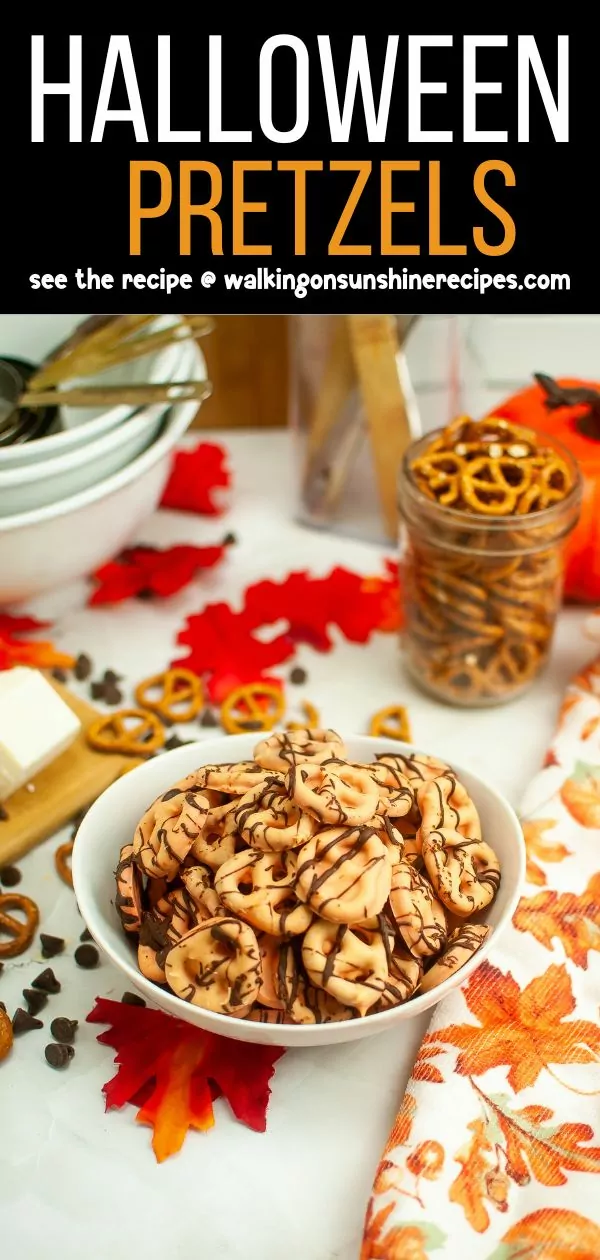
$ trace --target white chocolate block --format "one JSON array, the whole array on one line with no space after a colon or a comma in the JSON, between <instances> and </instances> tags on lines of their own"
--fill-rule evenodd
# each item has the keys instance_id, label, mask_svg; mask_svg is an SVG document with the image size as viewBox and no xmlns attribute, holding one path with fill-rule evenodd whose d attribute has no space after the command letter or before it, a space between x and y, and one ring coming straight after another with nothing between
<instances>
[{"instance_id":1,"label":"white chocolate block","mask_svg":"<svg viewBox=\"0 0 600 1260\"><path fill-rule=\"evenodd\" d=\"M44 677L36 670L23 667L17 667L0 673L0 802L31 780L42 769L68 748L79 732L81 725L79 720Z\"/></svg>"}]
</instances>

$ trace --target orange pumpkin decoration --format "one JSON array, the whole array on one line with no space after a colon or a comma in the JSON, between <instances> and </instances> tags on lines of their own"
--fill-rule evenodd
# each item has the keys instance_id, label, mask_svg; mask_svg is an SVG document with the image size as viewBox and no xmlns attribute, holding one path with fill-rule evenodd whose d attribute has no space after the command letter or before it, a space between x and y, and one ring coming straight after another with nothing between
<instances>
[{"instance_id":1,"label":"orange pumpkin decoration","mask_svg":"<svg viewBox=\"0 0 600 1260\"><path fill-rule=\"evenodd\" d=\"M568 378L554 379L538 374L534 385L506 399L490 413L541 432L563 443L577 460L583 479L583 495L579 522L566 544L565 598L577 602L600 602L600 383Z\"/></svg>"}]
</instances>

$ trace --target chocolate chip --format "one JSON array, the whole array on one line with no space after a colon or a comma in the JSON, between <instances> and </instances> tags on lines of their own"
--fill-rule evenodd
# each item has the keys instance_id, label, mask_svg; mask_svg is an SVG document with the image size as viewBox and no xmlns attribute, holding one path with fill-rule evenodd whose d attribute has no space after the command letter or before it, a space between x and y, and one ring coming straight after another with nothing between
<instances>
[{"instance_id":1,"label":"chocolate chip","mask_svg":"<svg viewBox=\"0 0 600 1260\"><path fill-rule=\"evenodd\" d=\"M64 1017L58 1017L52 1021L50 1028L51 1033L57 1042L65 1044L69 1044L73 1042L78 1025L78 1020L70 1020Z\"/></svg>"},{"instance_id":2,"label":"chocolate chip","mask_svg":"<svg viewBox=\"0 0 600 1260\"><path fill-rule=\"evenodd\" d=\"M79 681L86 681L90 676L93 667L91 659L86 653L80 653L77 658L74 668L74 676Z\"/></svg>"},{"instance_id":3,"label":"chocolate chip","mask_svg":"<svg viewBox=\"0 0 600 1260\"><path fill-rule=\"evenodd\" d=\"M237 538L235 534L229 531L223 539L223 546L231 546L237 544Z\"/></svg>"},{"instance_id":4,"label":"chocolate chip","mask_svg":"<svg viewBox=\"0 0 600 1260\"><path fill-rule=\"evenodd\" d=\"M0 821L9 821L9 814L5 807L0 803Z\"/></svg>"},{"instance_id":5,"label":"chocolate chip","mask_svg":"<svg viewBox=\"0 0 600 1260\"><path fill-rule=\"evenodd\" d=\"M63 684L67 682L67 675L66 671L60 668L54 668L51 672L53 678L58 682Z\"/></svg>"},{"instance_id":6,"label":"chocolate chip","mask_svg":"<svg viewBox=\"0 0 600 1260\"><path fill-rule=\"evenodd\" d=\"M95 946L91 944L82 944L76 950L74 956L77 965L85 969L93 969L99 964L99 953Z\"/></svg>"},{"instance_id":7,"label":"chocolate chip","mask_svg":"<svg viewBox=\"0 0 600 1260\"><path fill-rule=\"evenodd\" d=\"M105 685L103 681L97 681L91 683L90 690L90 695L93 700L104 700Z\"/></svg>"},{"instance_id":8,"label":"chocolate chip","mask_svg":"<svg viewBox=\"0 0 600 1260\"><path fill-rule=\"evenodd\" d=\"M203 727L215 727L219 725L218 715L211 708L206 708L202 710L199 719L199 724Z\"/></svg>"},{"instance_id":9,"label":"chocolate chip","mask_svg":"<svg viewBox=\"0 0 600 1260\"><path fill-rule=\"evenodd\" d=\"M63 952L65 945L64 939L42 933L41 932L40 937L42 948L42 956L45 958L51 958Z\"/></svg>"},{"instance_id":10,"label":"chocolate chip","mask_svg":"<svg viewBox=\"0 0 600 1260\"><path fill-rule=\"evenodd\" d=\"M181 739L175 732L164 744L164 751L171 751L195 741Z\"/></svg>"},{"instance_id":11,"label":"chocolate chip","mask_svg":"<svg viewBox=\"0 0 600 1260\"><path fill-rule=\"evenodd\" d=\"M48 999L47 994L33 989L24 989L22 992L28 1007L29 1014L35 1016L46 1006Z\"/></svg>"},{"instance_id":12,"label":"chocolate chip","mask_svg":"<svg viewBox=\"0 0 600 1260\"><path fill-rule=\"evenodd\" d=\"M93 939L92 935L86 927L81 934L79 938L81 942L85 942L92 941Z\"/></svg>"},{"instance_id":13,"label":"chocolate chip","mask_svg":"<svg viewBox=\"0 0 600 1260\"><path fill-rule=\"evenodd\" d=\"M56 978L51 968L46 968L32 983L32 988L48 994L58 994L61 990L61 984Z\"/></svg>"},{"instance_id":14,"label":"chocolate chip","mask_svg":"<svg viewBox=\"0 0 600 1260\"><path fill-rule=\"evenodd\" d=\"M74 1055L74 1050L72 1046L60 1043L50 1043L45 1048L45 1057L48 1064L55 1069L63 1069L70 1064L70 1062Z\"/></svg>"},{"instance_id":15,"label":"chocolate chip","mask_svg":"<svg viewBox=\"0 0 600 1260\"><path fill-rule=\"evenodd\" d=\"M8 888L17 886L21 882L22 874L20 870L16 866L8 865L0 868L0 883Z\"/></svg>"},{"instance_id":16,"label":"chocolate chip","mask_svg":"<svg viewBox=\"0 0 600 1260\"><path fill-rule=\"evenodd\" d=\"M111 669L107 669L104 674L104 681L106 685L112 686L123 680L121 676Z\"/></svg>"},{"instance_id":17,"label":"chocolate chip","mask_svg":"<svg viewBox=\"0 0 600 1260\"><path fill-rule=\"evenodd\" d=\"M122 996L121 1001L124 1004L140 1007L146 1007L146 1001L137 994L129 991L125 991Z\"/></svg>"},{"instance_id":18,"label":"chocolate chip","mask_svg":"<svg viewBox=\"0 0 600 1260\"><path fill-rule=\"evenodd\" d=\"M32 1016L30 1012L26 1011L22 1008L18 1008L16 1011L12 1021L13 1035L18 1036L32 1030L43 1027L43 1022Z\"/></svg>"},{"instance_id":19,"label":"chocolate chip","mask_svg":"<svg viewBox=\"0 0 600 1260\"><path fill-rule=\"evenodd\" d=\"M103 697L105 704L113 706L117 706L121 704L123 700L123 694L116 684L105 680Z\"/></svg>"},{"instance_id":20,"label":"chocolate chip","mask_svg":"<svg viewBox=\"0 0 600 1260\"><path fill-rule=\"evenodd\" d=\"M291 671L289 675L289 681L293 684L300 685L306 682L308 675L306 670L300 666L296 666Z\"/></svg>"}]
</instances>

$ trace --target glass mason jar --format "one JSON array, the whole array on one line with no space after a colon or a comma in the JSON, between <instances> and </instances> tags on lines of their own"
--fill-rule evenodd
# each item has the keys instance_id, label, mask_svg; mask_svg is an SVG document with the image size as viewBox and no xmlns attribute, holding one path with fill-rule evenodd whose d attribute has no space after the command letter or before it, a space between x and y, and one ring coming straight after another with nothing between
<instances>
[{"instance_id":1,"label":"glass mason jar","mask_svg":"<svg viewBox=\"0 0 600 1260\"><path fill-rule=\"evenodd\" d=\"M400 579L405 615L403 638L406 665L417 682L430 694L443 701L467 707L481 707L506 701L528 689L547 661L562 596L565 540L578 521L581 496L581 478L572 455L562 446L544 439L568 465L574 479L568 496L551 507L522 516L489 516L455 510L426 497L411 478L411 465L427 450L437 433L429 433L407 449L399 476L400 542Z\"/></svg>"}]
</instances>

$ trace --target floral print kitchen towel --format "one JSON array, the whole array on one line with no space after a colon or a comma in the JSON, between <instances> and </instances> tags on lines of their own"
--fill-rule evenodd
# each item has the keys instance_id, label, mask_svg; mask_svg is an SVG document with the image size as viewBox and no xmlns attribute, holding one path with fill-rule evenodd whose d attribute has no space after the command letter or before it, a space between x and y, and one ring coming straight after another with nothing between
<instances>
[{"instance_id":1,"label":"floral print kitchen towel","mask_svg":"<svg viewBox=\"0 0 600 1260\"><path fill-rule=\"evenodd\" d=\"M467 983L439 1005L416 1060L409 1084L377 1172L367 1214L361 1260L597 1260L600 1256L600 1170L600 658L573 681L562 705L556 736L543 768L528 790L521 812L527 849L527 886L492 963L484 961Z\"/></svg>"}]
</instances>

